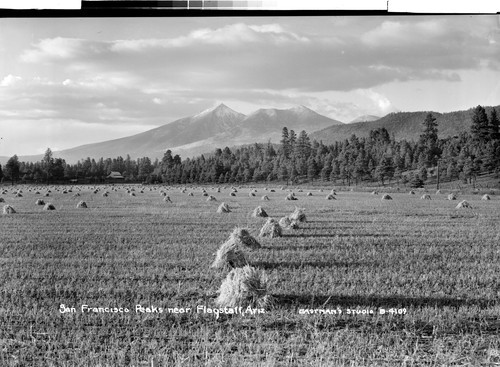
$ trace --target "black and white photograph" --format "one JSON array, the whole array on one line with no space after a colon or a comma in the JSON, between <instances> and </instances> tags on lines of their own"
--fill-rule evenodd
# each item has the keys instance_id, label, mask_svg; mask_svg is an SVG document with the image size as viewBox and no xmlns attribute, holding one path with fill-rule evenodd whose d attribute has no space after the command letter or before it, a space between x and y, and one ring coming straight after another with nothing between
<instances>
[{"instance_id":1,"label":"black and white photograph","mask_svg":"<svg viewBox=\"0 0 500 367\"><path fill-rule=\"evenodd\" d=\"M0 367L215 366L500 366L500 18L498 14L281 14L247 16L236 11L212 16L195 13L182 16L1 16L0 21L0 326Z\"/></svg>"}]
</instances>

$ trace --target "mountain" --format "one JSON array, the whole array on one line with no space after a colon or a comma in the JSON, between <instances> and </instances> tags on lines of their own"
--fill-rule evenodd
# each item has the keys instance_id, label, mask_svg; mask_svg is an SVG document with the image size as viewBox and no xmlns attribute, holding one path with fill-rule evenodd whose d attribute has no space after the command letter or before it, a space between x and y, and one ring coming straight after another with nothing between
<instances>
[{"instance_id":1,"label":"mountain","mask_svg":"<svg viewBox=\"0 0 500 367\"><path fill-rule=\"evenodd\" d=\"M332 125L342 125L342 122L323 116L304 106L298 106L290 109L260 109L252 113L246 117L243 123L247 131L263 133L273 132L277 130L281 133L282 128L285 126L289 129L301 130L306 129L311 132Z\"/></svg>"},{"instance_id":2,"label":"mountain","mask_svg":"<svg viewBox=\"0 0 500 367\"><path fill-rule=\"evenodd\" d=\"M285 126L298 131L306 129L307 133L333 125L342 123L319 114L303 106L283 110L277 109L261 109L247 116L232 109L223 104L216 107L202 112L193 116L182 118L148 131L127 137L79 146L74 148L53 152L53 156L63 158L70 164L87 157L96 158L104 158L130 155L133 159L147 156L152 159L163 157L164 152L168 149L184 158L210 152L219 147L231 146L271 141L278 142L281 137L281 129ZM42 155L34 156L20 156L20 161L37 161L41 159Z\"/></svg>"},{"instance_id":3,"label":"mountain","mask_svg":"<svg viewBox=\"0 0 500 367\"><path fill-rule=\"evenodd\" d=\"M380 117L379 116L369 115L362 115L349 122L350 123L364 122L373 121L380 119Z\"/></svg>"},{"instance_id":4,"label":"mountain","mask_svg":"<svg viewBox=\"0 0 500 367\"><path fill-rule=\"evenodd\" d=\"M310 138L321 141L325 144L329 144L347 139L353 134L359 137L368 137L370 131L380 128L386 128L391 136L393 133L397 140L402 139L417 141L422 131L422 124L427 114L432 113L438 124L438 136L441 138L458 135L461 132L470 130L473 108L468 110L445 113L433 112L401 112L391 113L377 120L347 124L339 126L332 126L310 134ZM485 108L488 114L494 107L500 114L500 106Z\"/></svg>"}]
</instances>

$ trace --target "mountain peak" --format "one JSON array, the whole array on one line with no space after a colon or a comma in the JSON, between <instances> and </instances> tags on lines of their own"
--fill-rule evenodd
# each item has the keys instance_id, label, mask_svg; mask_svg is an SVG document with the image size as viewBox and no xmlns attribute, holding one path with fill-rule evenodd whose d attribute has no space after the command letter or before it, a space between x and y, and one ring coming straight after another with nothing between
<instances>
[{"instance_id":1,"label":"mountain peak","mask_svg":"<svg viewBox=\"0 0 500 367\"><path fill-rule=\"evenodd\" d=\"M221 117L231 115L241 115L240 113L230 108L226 105L223 103L221 103L215 107L207 109L196 115L193 117L201 117L211 113L218 117Z\"/></svg>"}]
</instances>

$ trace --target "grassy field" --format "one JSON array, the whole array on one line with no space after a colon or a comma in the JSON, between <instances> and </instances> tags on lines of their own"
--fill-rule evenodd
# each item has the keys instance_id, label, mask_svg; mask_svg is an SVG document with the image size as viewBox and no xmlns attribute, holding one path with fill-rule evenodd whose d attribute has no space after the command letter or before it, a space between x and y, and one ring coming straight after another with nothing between
<instances>
[{"instance_id":1,"label":"grassy field","mask_svg":"<svg viewBox=\"0 0 500 367\"><path fill-rule=\"evenodd\" d=\"M48 198L44 186L37 195L34 187L20 186L22 197L15 197L11 186L1 197L18 212L0 217L0 366L264 366L385 366L500 365L500 197L493 195L490 201L482 201L480 195L459 195L457 202L446 200L446 191L438 195L431 192L432 200L420 200L420 194L390 193L394 200L382 201L381 196L363 192L337 192L337 200L324 200L329 190L306 196L307 189L295 190L298 201L284 201L287 191L270 192L259 186L255 197L249 197L249 188L241 188L234 198L229 196L230 189L205 188L218 199L208 203L198 187L181 194L180 188L148 187L134 186L136 196L129 196L125 186L101 187L97 194L89 187L76 187L64 195L62 187L52 187ZM250 217L253 209L260 205L275 219L292 213L296 205L305 209L308 222L276 239L259 239L262 249L245 251L252 265L267 272L275 305L264 314L228 315L197 312L197 306L212 307L224 275L210 269L214 253L236 226L244 226L256 237L266 219ZM159 313L135 312L137 307L192 308L192 313ZM81 312L82 306L129 308L129 312ZM34 203L38 197L55 205L56 211L45 211ZM224 200L233 212L218 215L215 209ZM473 209L454 209L463 198L470 202ZM159 190L166 190L173 203L164 202ZM75 208L80 199L89 204L87 209ZM77 312L60 312L62 303ZM271 201L259 200L266 193ZM101 196L105 189L110 192L108 197Z\"/></svg>"}]
</instances>

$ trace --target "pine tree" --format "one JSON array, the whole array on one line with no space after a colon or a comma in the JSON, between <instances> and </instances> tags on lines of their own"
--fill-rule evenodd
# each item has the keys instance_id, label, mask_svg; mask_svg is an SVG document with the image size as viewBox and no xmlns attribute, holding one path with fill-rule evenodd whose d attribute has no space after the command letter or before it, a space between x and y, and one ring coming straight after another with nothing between
<instances>
[{"instance_id":1,"label":"pine tree","mask_svg":"<svg viewBox=\"0 0 500 367\"><path fill-rule=\"evenodd\" d=\"M492 140L500 140L500 121L497 115L496 109L494 108L493 108L490 113L489 124L490 136Z\"/></svg>"},{"instance_id":2,"label":"pine tree","mask_svg":"<svg viewBox=\"0 0 500 367\"><path fill-rule=\"evenodd\" d=\"M486 143L490 138L490 124L485 110L482 106L478 105L473 111L471 130L472 137L476 144Z\"/></svg>"},{"instance_id":3,"label":"pine tree","mask_svg":"<svg viewBox=\"0 0 500 367\"><path fill-rule=\"evenodd\" d=\"M13 186L14 182L18 181L20 176L20 164L17 155L14 155L8 160L5 166L5 173L6 177L10 178Z\"/></svg>"},{"instance_id":4,"label":"pine tree","mask_svg":"<svg viewBox=\"0 0 500 367\"><path fill-rule=\"evenodd\" d=\"M439 157L441 152L438 146L438 132L436 120L430 112L426 117L423 123L424 128L422 133L419 139L419 144L422 155L423 153L422 161L419 165L425 165L426 167L435 166Z\"/></svg>"},{"instance_id":5,"label":"pine tree","mask_svg":"<svg viewBox=\"0 0 500 367\"><path fill-rule=\"evenodd\" d=\"M298 136L295 148L295 156L301 158L308 159L311 153L311 143L306 131L302 130Z\"/></svg>"},{"instance_id":6,"label":"pine tree","mask_svg":"<svg viewBox=\"0 0 500 367\"><path fill-rule=\"evenodd\" d=\"M282 132L282 137L281 141L280 141L283 152L283 155L287 158L289 158L291 152L290 152L289 133L287 127L283 127Z\"/></svg>"},{"instance_id":7,"label":"pine tree","mask_svg":"<svg viewBox=\"0 0 500 367\"><path fill-rule=\"evenodd\" d=\"M312 180L316 178L317 172L317 166L316 161L312 158L308 160L308 164L307 173L308 179Z\"/></svg>"}]
</instances>

